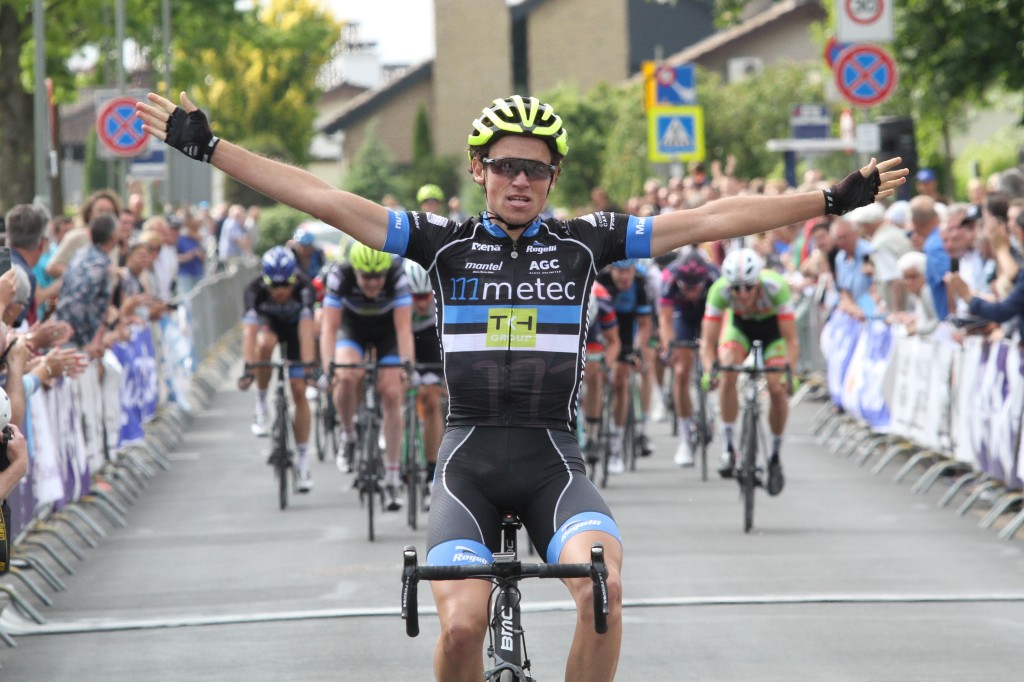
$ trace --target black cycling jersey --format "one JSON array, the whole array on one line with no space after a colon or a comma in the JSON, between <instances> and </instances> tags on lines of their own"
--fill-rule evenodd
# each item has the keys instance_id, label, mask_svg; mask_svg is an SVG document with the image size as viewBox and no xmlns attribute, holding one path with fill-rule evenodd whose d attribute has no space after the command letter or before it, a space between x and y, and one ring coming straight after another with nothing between
<instances>
[{"instance_id":1,"label":"black cycling jersey","mask_svg":"<svg viewBox=\"0 0 1024 682\"><path fill-rule=\"evenodd\" d=\"M247 285L244 295L244 305L245 309L244 322L268 324L272 322L295 325L302 319L311 319L313 306L316 296L310 280L303 273L295 272L296 280L289 298L283 303L277 303L271 297L269 288L261 276L257 276Z\"/></svg>"},{"instance_id":2,"label":"black cycling jersey","mask_svg":"<svg viewBox=\"0 0 1024 682\"><path fill-rule=\"evenodd\" d=\"M343 318L354 315L363 318L369 318L391 313L395 308L411 305L411 297L405 272L400 262L393 262L386 274L383 289L376 298L368 298L359 286L355 272L350 264L338 265L328 270L325 280L326 295L324 301L324 306L338 308L343 311Z\"/></svg>"},{"instance_id":3,"label":"black cycling jersey","mask_svg":"<svg viewBox=\"0 0 1024 682\"><path fill-rule=\"evenodd\" d=\"M313 307L316 297L315 291L309 279L300 272L295 272L296 279L289 297L282 303L275 302L271 296L269 287L260 275L254 278L245 289L243 323L261 325L266 327L278 337L278 341L285 344L287 351L287 359L300 360L300 344L298 334L298 324L300 320L313 318Z\"/></svg>"},{"instance_id":4,"label":"black cycling jersey","mask_svg":"<svg viewBox=\"0 0 1024 682\"><path fill-rule=\"evenodd\" d=\"M472 426L522 426L575 431L576 408L585 359L584 344L591 287L597 272L609 263L626 258L650 256L651 219L612 213L596 213L571 220L535 220L515 242L486 218L474 217L460 224L433 214L414 212L391 212L385 251L408 257L426 267L437 299L437 318L450 400L448 424Z\"/></svg>"}]
</instances>

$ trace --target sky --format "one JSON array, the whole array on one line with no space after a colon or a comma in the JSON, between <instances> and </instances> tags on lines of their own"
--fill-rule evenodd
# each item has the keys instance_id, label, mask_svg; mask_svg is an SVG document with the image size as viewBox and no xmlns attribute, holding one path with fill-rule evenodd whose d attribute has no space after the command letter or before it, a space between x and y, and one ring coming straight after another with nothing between
<instances>
[{"instance_id":1,"label":"sky","mask_svg":"<svg viewBox=\"0 0 1024 682\"><path fill-rule=\"evenodd\" d=\"M404 63L415 64L434 57L434 0L323 0L339 20L358 21L360 25L360 34L363 41L376 41L382 63Z\"/></svg>"}]
</instances>

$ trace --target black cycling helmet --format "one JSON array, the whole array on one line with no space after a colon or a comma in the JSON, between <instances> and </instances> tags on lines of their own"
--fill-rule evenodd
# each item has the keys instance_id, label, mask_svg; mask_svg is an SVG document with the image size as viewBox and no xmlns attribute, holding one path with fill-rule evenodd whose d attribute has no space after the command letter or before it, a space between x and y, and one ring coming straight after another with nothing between
<instances>
[{"instance_id":1,"label":"black cycling helmet","mask_svg":"<svg viewBox=\"0 0 1024 682\"><path fill-rule=\"evenodd\" d=\"M679 280L691 286L706 282L709 275L709 270L706 262L702 256L692 250L682 258L676 267L677 275Z\"/></svg>"}]
</instances>

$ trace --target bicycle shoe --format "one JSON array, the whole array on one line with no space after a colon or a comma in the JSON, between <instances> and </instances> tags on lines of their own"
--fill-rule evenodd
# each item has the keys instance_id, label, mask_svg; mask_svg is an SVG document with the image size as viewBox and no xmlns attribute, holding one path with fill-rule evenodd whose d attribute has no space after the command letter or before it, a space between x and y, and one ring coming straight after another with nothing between
<instances>
[{"instance_id":1,"label":"bicycle shoe","mask_svg":"<svg viewBox=\"0 0 1024 682\"><path fill-rule=\"evenodd\" d=\"M600 461L600 456L598 448L598 443L592 441L587 443L585 453L587 464L594 465Z\"/></svg>"},{"instance_id":2,"label":"bicycle shoe","mask_svg":"<svg viewBox=\"0 0 1024 682\"><path fill-rule=\"evenodd\" d=\"M268 434L268 429L267 424L269 420L267 412L257 409L254 414L253 422L251 426L251 430L252 434L258 437L266 437Z\"/></svg>"},{"instance_id":3,"label":"bicycle shoe","mask_svg":"<svg viewBox=\"0 0 1024 682\"><path fill-rule=\"evenodd\" d=\"M403 500L398 495L398 488L393 485L387 485L385 488L386 492L387 504L386 509L389 511L397 511L401 509L403 505Z\"/></svg>"},{"instance_id":4,"label":"bicycle shoe","mask_svg":"<svg viewBox=\"0 0 1024 682\"><path fill-rule=\"evenodd\" d=\"M649 457L654 451L653 447L651 446L648 437L644 434L638 435L638 444L640 451L640 455L643 457Z\"/></svg>"},{"instance_id":5,"label":"bicycle shoe","mask_svg":"<svg viewBox=\"0 0 1024 682\"><path fill-rule=\"evenodd\" d=\"M298 493L307 493L311 491L313 487L313 483L310 470L300 471L297 473L296 480L296 489Z\"/></svg>"},{"instance_id":6,"label":"bicycle shoe","mask_svg":"<svg viewBox=\"0 0 1024 682\"><path fill-rule=\"evenodd\" d=\"M770 459L768 466L767 493L773 497L781 493L785 485L785 481L779 455L775 454Z\"/></svg>"},{"instance_id":7,"label":"bicycle shoe","mask_svg":"<svg viewBox=\"0 0 1024 682\"><path fill-rule=\"evenodd\" d=\"M721 462L718 472L721 478L729 479L734 477L735 465L735 451L732 445L730 444L725 452L722 453Z\"/></svg>"}]
</instances>

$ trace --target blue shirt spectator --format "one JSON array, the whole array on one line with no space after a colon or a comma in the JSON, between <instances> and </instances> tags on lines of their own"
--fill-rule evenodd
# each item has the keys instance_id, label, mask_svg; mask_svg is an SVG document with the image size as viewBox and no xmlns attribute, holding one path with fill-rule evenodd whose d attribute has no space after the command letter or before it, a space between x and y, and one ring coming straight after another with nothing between
<instances>
[{"instance_id":1,"label":"blue shirt spectator","mask_svg":"<svg viewBox=\"0 0 1024 682\"><path fill-rule=\"evenodd\" d=\"M926 256L927 263L926 270L926 278L932 293L933 301L938 318L943 321L949 314L948 303L945 284L942 277L950 270L950 258L943 245L939 229L937 225L925 240L923 250Z\"/></svg>"}]
</instances>

